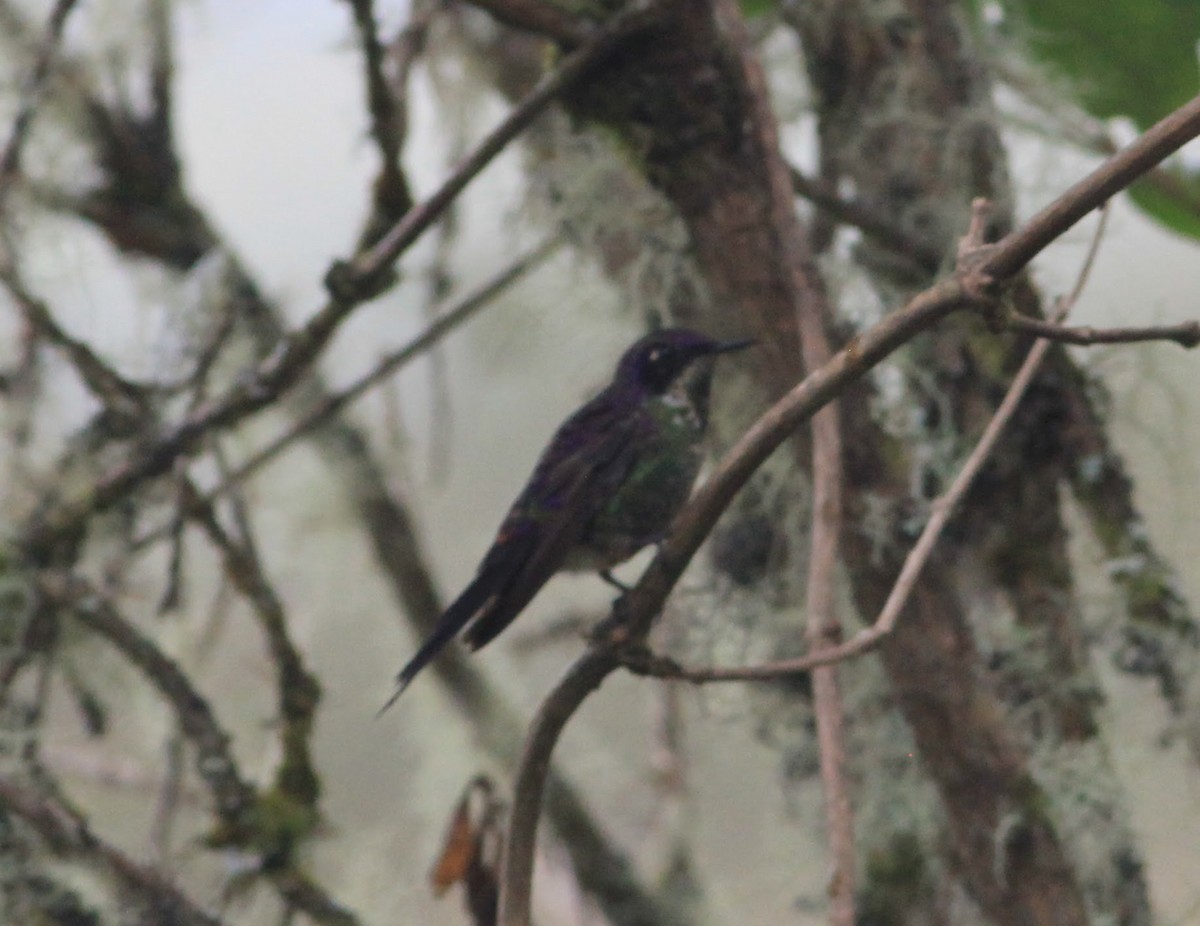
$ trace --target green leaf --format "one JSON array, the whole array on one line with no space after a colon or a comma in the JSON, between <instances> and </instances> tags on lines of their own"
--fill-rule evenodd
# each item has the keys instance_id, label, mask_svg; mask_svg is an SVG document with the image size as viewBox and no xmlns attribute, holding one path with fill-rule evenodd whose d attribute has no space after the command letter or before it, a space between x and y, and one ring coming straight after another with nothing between
<instances>
[{"instance_id":1,"label":"green leaf","mask_svg":"<svg viewBox=\"0 0 1200 926\"><path fill-rule=\"evenodd\" d=\"M1009 17L1017 20L1016 31L1036 57L1069 79L1080 104L1100 118L1123 116L1131 119L1141 128L1147 127L1194 96L1200 88L1200 67L1195 46L1200 35L1200 0L1001 0Z\"/></svg>"},{"instance_id":2,"label":"green leaf","mask_svg":"<svg viewBox=\"0 0 1200 926\"><path fill-rule=\"evenodd\" d=\"M740 0L740 6L742 14L748 19L753 19L761 17L772 11L775 5L774 0Z\"/></svg>"},{"instance_id":3,"label":"green leaf","mask_svg":"<svg viewBox=\"0 0 1200 926\"><path fill-rule=\"evenodd\" d=\"M1163 169L1131 186L1128 191L1131 198L1142 210L1159 222L1180 234L1193 239L1200 239L1200 174Z\"/></svg>"}]
</instances>

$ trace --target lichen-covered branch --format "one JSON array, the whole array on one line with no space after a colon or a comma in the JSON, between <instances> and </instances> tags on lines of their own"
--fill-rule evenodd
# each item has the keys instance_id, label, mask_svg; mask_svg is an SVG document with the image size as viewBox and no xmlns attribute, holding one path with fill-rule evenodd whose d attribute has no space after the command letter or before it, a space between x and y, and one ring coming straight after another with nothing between
<instances>
[{"instance_id":1,"label":"lichen-covered branch","mask_svg":"<svg viewBox=\"0 0 1200 926\"><path fill-rule=\"evenodd\" d=\"M95 835L82 820L47 796L36 793L0 776L0 806L34 828L56 856L68 861L85 866L111 881L126 908L144 911L148 922L168 922L182 926L221 926L222 920L203 908L154 870L136 861L124 852Z\"/></svg>"},{"instance_id":2,"label":"lichen-covered branch","mask_svg":"<svg viewBox=\"0 0 1200 926\"><path fill-rule=\"evenodd\" d=\"M970 248L961 254L962 265L953 279L936 284L853 339L826 364L811 373L744 434L677 518L670 534L635 588L620 600L610 638L580 658L543 703L527 741L515 792L501 883L501 923L505 926L527 925L533 844L546 768L559 734L575 710L620 662L619 645L639 646L674 584L737 490L793 429L888 354L957 309L978 303L1029 262L1034 241L1043 248L1111 194L1112 184L1126 184L1200 132L1200 99L1169 116L994 246ZM970 833L991 832L1009 810L1020 814L1022 837L1030 840L1018 856L996 863L1001 871L1010 863L1025 876L1006 879L1003 897L983 877L973 883L988 909L1021 911L1042 904L1063 922L1083 922L1082 901L1059 840L1049 819L1029 816L1039 792L1012 732L1000 720L1004 713L973 680L977 656L969 646L966 628L945 611L918 607L919 629L909 629L910 641L928 637L935 614L949 631L926 643L921 665L936 660L944 679L931 690L957 693L952 720L947 709L918 699L926 686L904 646L890 653L889 665L911 710L923 712L917 738L932 751L964 841L958 848L962 859L984 848L967 842ZM972 730L995 749L989 757L970 758L957 749L963 730ZM965 785L987 771L994 789L986 802ZM930 579L935 587L946 580L942 566ZM1008 848L991 846L981 858L992 859L993 850ZM986 869L992 879L998 868ZM955 730L955 742L945 739Z\"/></svg>"}]
</instances>

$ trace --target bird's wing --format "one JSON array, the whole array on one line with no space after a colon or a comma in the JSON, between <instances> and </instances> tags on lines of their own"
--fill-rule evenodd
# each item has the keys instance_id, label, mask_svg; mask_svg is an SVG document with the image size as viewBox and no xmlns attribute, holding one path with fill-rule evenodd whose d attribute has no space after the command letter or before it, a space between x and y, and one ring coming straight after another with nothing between
<instances>
[{"instance_id":1,"label":"bird's wing","mask_svg":"<svg viewBox=\"0 0 1200 926\"><path fill-rule=\"evenodd\" d=\"M380 712L392 704L416 676L462 628L471 623L465 641L476 650L501 633L561 565L587 525L625 478L633 461L633 434L638 425L637 413L622 403L608 400L603 393L572 416L560 428L539 461L523 493L508 514L489 553L471 583L443 613L433 631L396 678L396 689Z\"/></svg>"},{"instance_id":2,"label":"bird's wing","mask_svg":"<svg viewBox=\"0 0 1200 926\"><path fill-rule=\"evenodd\" d=\"M503 523L496 542L480 569L480 577L492 572L498 581L495 596L480 611L463 638L472 649L482 648L513 620L553 574L557 572L590 523L625 480L635 461L635 432L640 424L636 406L610 401L603 394L574 415L559 430L539 462L531 480Z\"/></svg>"}]
</instances>

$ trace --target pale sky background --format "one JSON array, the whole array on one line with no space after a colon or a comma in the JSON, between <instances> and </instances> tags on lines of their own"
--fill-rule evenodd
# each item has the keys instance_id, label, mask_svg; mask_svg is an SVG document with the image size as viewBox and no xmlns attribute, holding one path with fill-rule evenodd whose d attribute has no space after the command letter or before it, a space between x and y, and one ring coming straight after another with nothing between
<instances>
[{"instance_id":1,"label":"pale sky background","mask_svg":"<svg viewBox=\"0 0 1200 926\"><path fill-rule=\"evenodd\" d=\"M349 6L333 0L216 0L181 4L176 111L188 185L267 289L298 321L320 305L322 276L333 258L345 256L358 231L376 155L365 134L359 59L352 43ZM423 883L447 810L473 768L462 756L471 748L433 683L419 686L382 722L371 717L414 641L400 632L392 601L370 574L369 555L339 498L321 494L321 470L301 453L295 467L260 486L271 569L292 601L305 645L329 683L317 745L329 779L328 812L339 833L314 855L320 872L341 871L346 896L372 923L391 922L398 911L415 922L462 923L457 897L434 904ZM450 593L470 573L539 447L561 417L607 376L614 358L633 333L632 319L612 323L617 298L585 269L563 259L446 343L453 409L451 470L435 481L418 445L428 430L428 370L418 366L398 379L405 424L419 440L416 452L396 454L397 476L416 503L442 589ZM734 916L754 903L772 922L795 921L794 899L819 887L824 868L809 839L820 820L798 818L777 786L776 756L710 710L697 712L690 730L697 765L696 842L702 861L717 867L721 850L737 851L743 870L721 884L713 907ZM1199 603L1200 418L1197 413L1200 354L1159 346L1097 349L1087 354L1114 391L1116 435L1133 465L1152 536L1180 566L1191 601ZM1143 686L1108 674L1112 713L1123 732L1115 758L1138 801L1135 825L1143 833L1163 925L1181 926L1200 921L1194 869L1200 844L1200 777L1178 749L1157 750L1158 722L1142 724ZM1105 325L1170 322L1200 315L1200 252L1119 205L1076 322ZM648 799L622 795L643 792L645 771L606 757L606 738L644 738L649 710L634 681L617 679L587 709L593 724L576 724L558 754L597 784L590 792L601 815L638 832ZM45 277L57 281L56 301L80 334L112 346L147 339L138 311L119 318L100 307L145 296L147 283L106 278L94 246L53 237ZM467 285L501 269L520 225L516 155L507 154L471 190L454 265ZM415 278L368 309L340 335L325 369L339 380L423 326L425 247L412 251L400 266ZM1077 176L1081 158L1026 139L1014 153L1025 216ZM445 140L432 137L436 114L427 92L417 94L406 164L420 196L444 173ZM1091 233L1090 219L1036 265L1048 295L1069 289ZM515 663L500 645L479 657L549 680L576 650L567 644ZM601 584L565 579L548 589L530 612L549 615L577 594L598 606L608 599ZM515 697L528 713L539 684L509 678ZM363 569L361 600L342 600L354 560ZM361 421L380 423L384 405L372 396L356 409ZM745 794L734 814L717 811L731 788ZM494 100L478 102L488 127L502 110ZM723 758L741 752L746 764L731 770ZM247 723L241 737L261 736L261 728ZM250 664L224 667L234 679ZM529 370L540 378L531 401Z\"/></svg>"}]
</instances>

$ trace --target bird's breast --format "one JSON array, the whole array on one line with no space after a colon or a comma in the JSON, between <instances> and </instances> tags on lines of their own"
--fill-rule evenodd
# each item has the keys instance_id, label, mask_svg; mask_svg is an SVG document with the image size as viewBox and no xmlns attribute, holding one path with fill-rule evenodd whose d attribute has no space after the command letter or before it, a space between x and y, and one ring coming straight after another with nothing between
<instances>
[{"instance_id":1,"label":"bird's breast","mask_svg":"<svg viewBox=\"0 0 1200 926\"><path fill-rule=\"evenodd\" d=\"M698 414L685 403L659 401L642 410L646 417L646 424L637 437L633 463L625 479L587 527L579 545L568 557L567 568L586 569L605 569L624 561L644 547L661 539L678 511L690 494L702 461L703 423Z\"/></svg>"}]
</instances>

